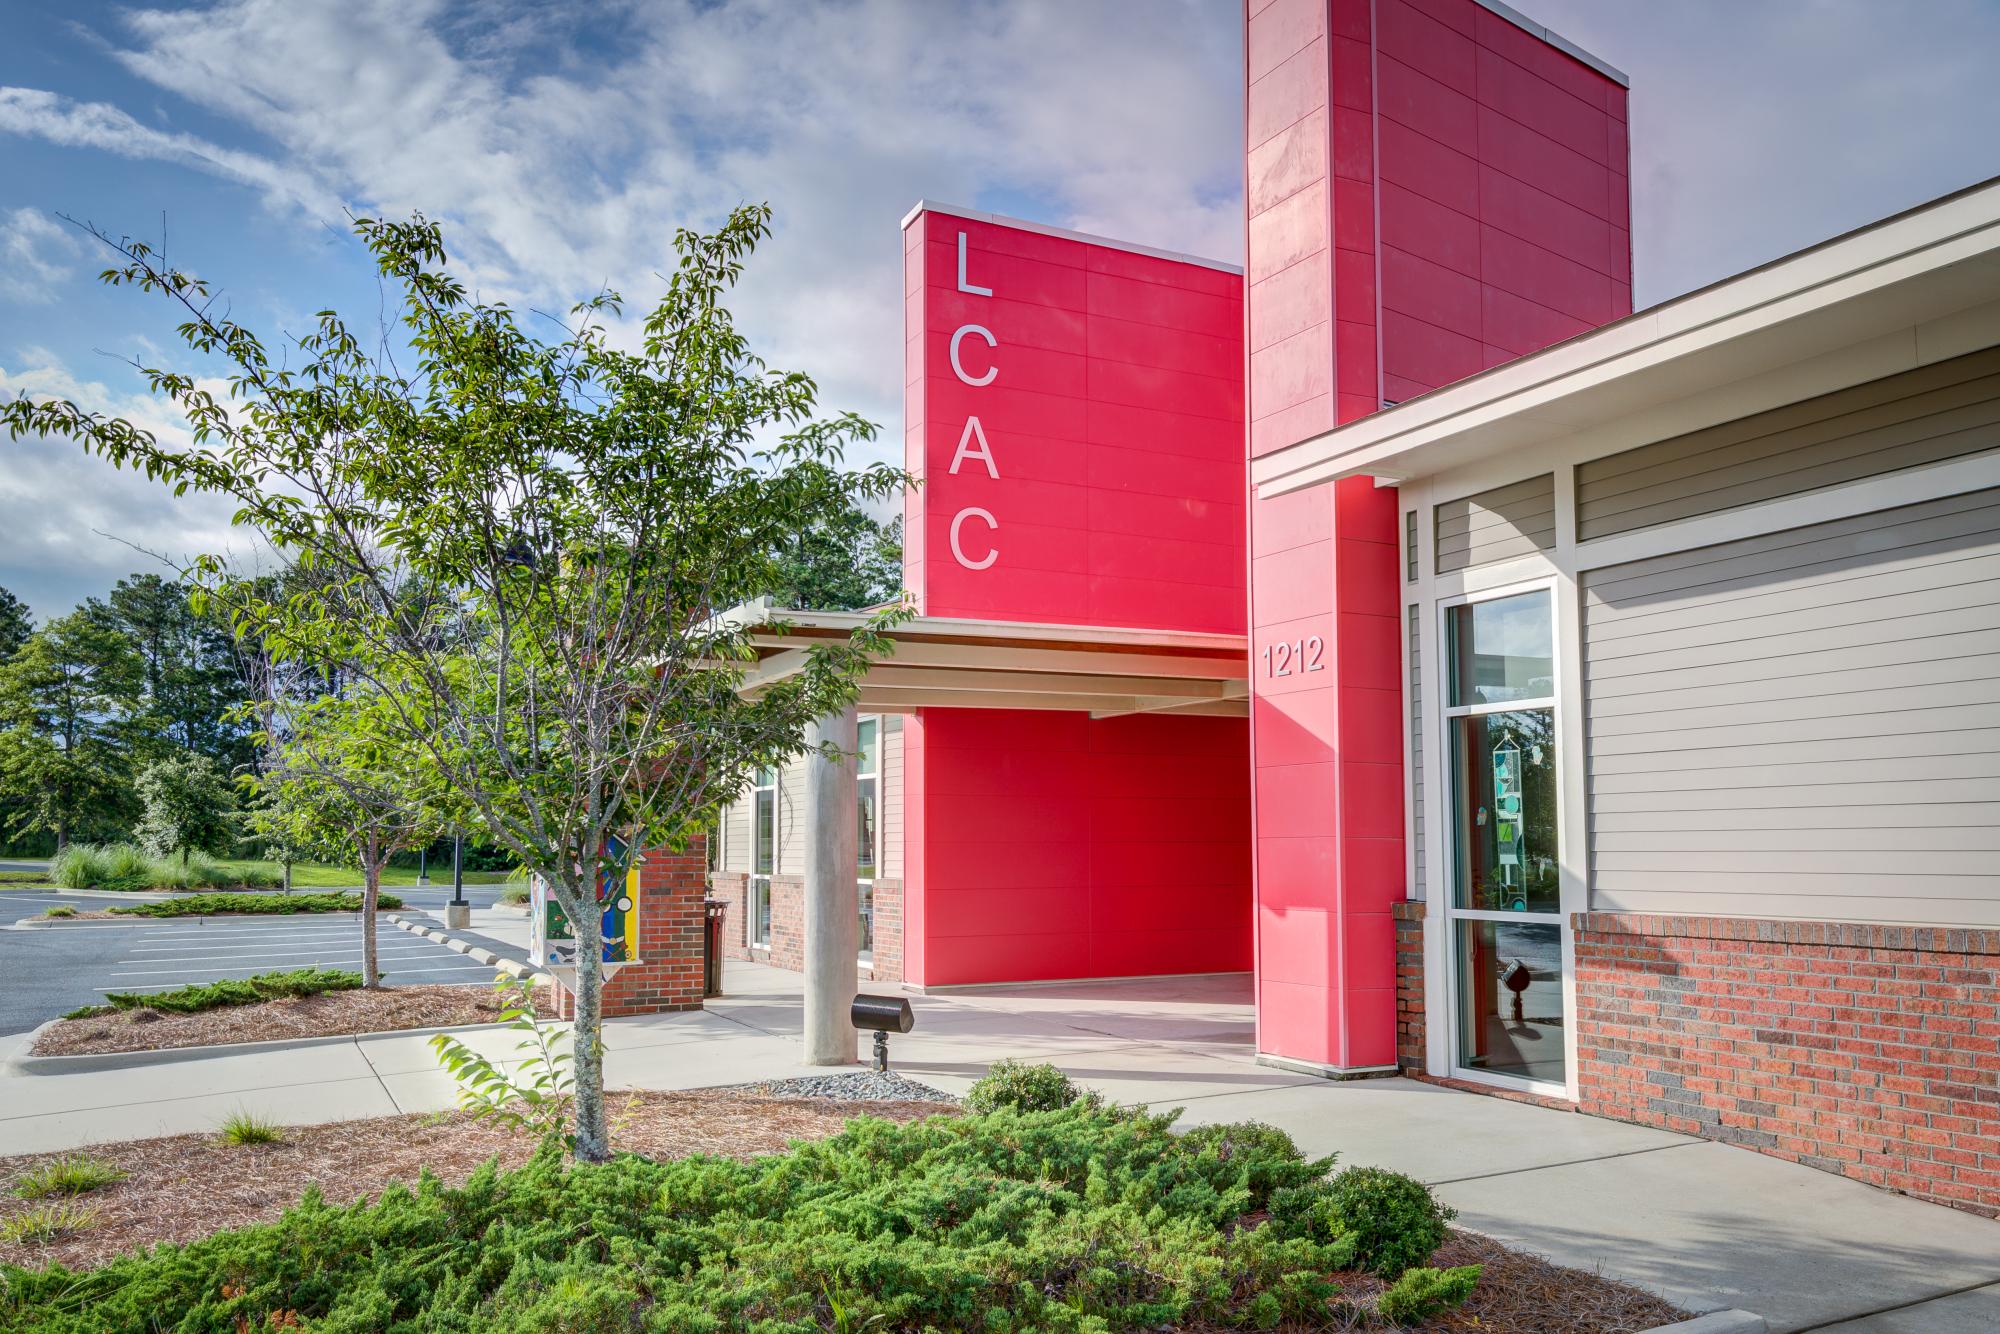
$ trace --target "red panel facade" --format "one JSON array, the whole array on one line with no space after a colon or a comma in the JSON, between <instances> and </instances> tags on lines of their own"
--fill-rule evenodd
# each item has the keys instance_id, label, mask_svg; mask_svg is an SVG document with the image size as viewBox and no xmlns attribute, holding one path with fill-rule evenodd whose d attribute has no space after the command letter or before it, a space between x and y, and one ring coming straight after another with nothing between
<instances>
[{"instance_id":1,"label":"red panel facade","mask_svg":"<svg viewBox=\"0 0 2000 1334\"><path fill-rule=\"evenodd\" d=\"M1233 633L1245 626L1245 550L1242 374L1243 278L1233 271L931 209L906 222L906 468L923 480L907 500L906 582L926 616ZM935 709L921 711L906 727L905 980L920 985L1245 970L1250 964L1250 827L1247 730L1241 720L1146 716L1093 720L1083 713Z\"/></svg>"},{"instance_id":2,"label":"red panel facade","mask_svg":"<svg viewBox=\"0 0 2000 1334\"><path fill-rule=\"evenodd\" d=\"M908 470L924 479L908 500L909 586L932 616L1241 633L1243 627L1242 278L1234 272L940 212L922 210L906 226L906 454Z\"/></svg>"},{"instance_id":3,"label":"red panel facade","mask_svg":"<svg viewBox=\"0 0 2000 1334\"><path fill-rule=\"evenodd\" d=\"M1630 312L1630 267L1624 87L1474 0L1245 0L1247 455L1257 457ZM1249 507L1259 1050L1338 1070L1392 1067L1397 1060L1395 904L1405 897L1401 717L1400 530L1396 492L1361 477Z\"/></svg>"}]
</instances>

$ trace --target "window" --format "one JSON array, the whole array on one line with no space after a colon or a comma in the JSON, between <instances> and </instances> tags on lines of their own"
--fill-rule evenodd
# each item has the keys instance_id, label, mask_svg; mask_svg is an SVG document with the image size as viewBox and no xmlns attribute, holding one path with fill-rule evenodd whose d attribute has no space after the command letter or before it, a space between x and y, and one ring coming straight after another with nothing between
<instances>
[{"instance_id":1,"label":"window","mask_svg":"<svg viewBox=\"0 0 2000 1334\"><path fill-rule=\"evenodd\" d=\"M1450 781L1451 881L1446 911L1455 991L1455 1062L1464 1069L1560 1085L1566 1078L1559 859L1555 660L1552 591L1541 589L1458 604L1445 610L1444 712Z\"/></svg>"},{"instance_id":2,"label":"window","mask_svg":"<svg viewBox=\"0 0 2000 1334\"><path fill-rule=\"evenodd\" d=\"M755 775L753 790L753 853L749 920L750 944L768 948L770 943L771 917L771 876L774 870L777 827L776 772L769 768L760 768Z\"/></svg>"},{"instance_id":3,"label":"window","mask_svg":"<svg viewBox=\"0 0 2000 1334\"><path fill-rule=\"evenodd\" d=\"M862 957L872 959L873 890L878 871L880 848L880 719L868 718L858 723L857 800L857 894L859 909L859 951Z\"/></svg>"}]
</instances>

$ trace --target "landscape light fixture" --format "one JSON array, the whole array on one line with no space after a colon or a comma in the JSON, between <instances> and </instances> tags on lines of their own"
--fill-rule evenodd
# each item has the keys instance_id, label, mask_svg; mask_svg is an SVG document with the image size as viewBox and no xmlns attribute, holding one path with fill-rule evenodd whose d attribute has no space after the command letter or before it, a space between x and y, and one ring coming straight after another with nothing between
<instances>
[{"instance_id":1,"label":"landscape light fixture","mask_svg":"<svg viewBox=\"0 0 2000 1334\"><path fill-rule=\"evenodd\" d=\"M888 1033L906 1034L913 1027L914 1017L910 1004L905 998L863 993L855 995L850 1012L851 1022L857 1030L874 1032L874 1068L879 1073L888 1073Z\"/></svg>"}]
</instances>

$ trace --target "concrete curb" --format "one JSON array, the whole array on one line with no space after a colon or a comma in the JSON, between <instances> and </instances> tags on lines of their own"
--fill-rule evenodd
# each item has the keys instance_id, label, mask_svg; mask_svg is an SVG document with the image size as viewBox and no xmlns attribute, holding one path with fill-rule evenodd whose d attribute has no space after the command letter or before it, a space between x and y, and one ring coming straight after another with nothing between
<instances>
[{"instance_id":1,"label":"concrete curb","mask_svg":"<svg viewBox=\"0 0 2000 1334\"><path fill-rule=\"evenodd\" d=\"M419 1037L487 1031L502 1026L493 1023L416 1029L383 1030L373 1032L153 1050L61 1056L36 1056L27 1054L41 1034L61 1020L51 1020L34 1029L2 1066L9 1075L46 1076L133 1068L356 1042L368 1038Z\"/></svg>"},{"instance_id":2,"label":"concrete curb","mask_svg":"<svg viewBox=\"0 0 2000 1334\"><path fill-rule=\"evenodd\" d=\"M1712 1312L1684 1321L1668 1325L1654 1327L1643 1334L1766 1334L1767 1324L1763 1317L1740 1309L1731 1308Z\"/></svg>"},{"instance_id":3,"label":"concrete curb","mask_svg":"<svg viewBox=\"0 0 2000 1334\"><path fill-rule=\"evenodd\" d=\"M402 929L426 938L518 978L540 979L542 975L528 965L499 956L492 951L448 935L444 931L392 914L389 920Z\"/></svg>"}]
</instances>

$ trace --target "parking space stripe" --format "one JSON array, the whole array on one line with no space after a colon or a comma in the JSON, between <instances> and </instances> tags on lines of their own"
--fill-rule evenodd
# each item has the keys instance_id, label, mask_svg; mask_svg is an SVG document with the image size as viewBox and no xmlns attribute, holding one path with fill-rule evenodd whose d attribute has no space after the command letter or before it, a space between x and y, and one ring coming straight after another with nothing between
<instances>
[{"instance_id":1,"label":"parking space stripe","mask_svg":"<svg viewBox=\"0 0 2000 1334\"><path fill-rule=\"evenodd\" d=\"M274 967L288 968L302 966L294 963L280 963L289 960L326 960L351 957L357 960L362 957L359 951L346 952L321 950L275 954L258 952L252 958L267 961ZM122 959L116 962L121 965L129 963L175 963L197 968L212 964L224 964L243 955L215 955L191 956L179 959ZM382 961L417 959L437 957L434 951L379 951L377 957Z\"/></svg>"}]
</instances>

